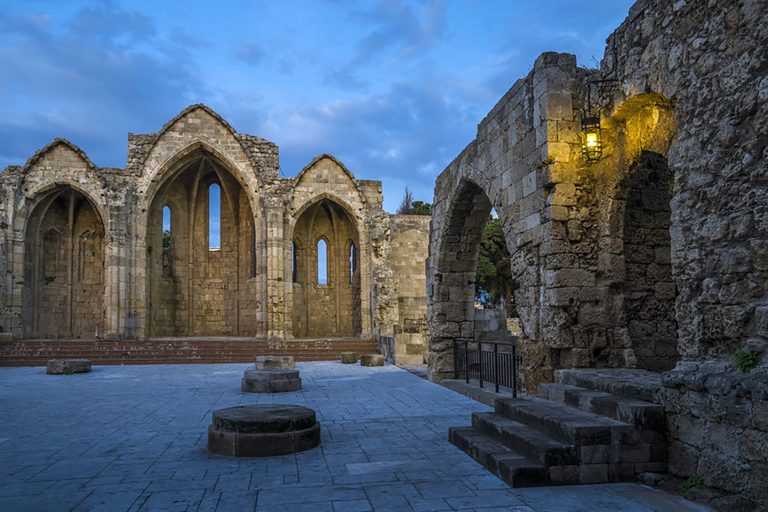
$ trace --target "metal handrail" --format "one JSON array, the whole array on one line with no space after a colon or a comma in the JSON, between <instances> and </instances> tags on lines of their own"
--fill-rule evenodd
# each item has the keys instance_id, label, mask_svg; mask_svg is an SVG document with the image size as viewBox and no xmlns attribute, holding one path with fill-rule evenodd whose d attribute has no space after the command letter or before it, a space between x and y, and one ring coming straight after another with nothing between
<instances>
[{"instance_id":1,"label":"metal handrail","mask_svg":"<svg viewBox=\"0 0 768 512\"><path fill-rule=\"evenodd\" d=\"M471 377L478 379L481 389L486 382L495 384L495 391L499 392L499 385L511 388L516 398L518 389L517 380L518 367L522 362L522 357L517 351L517 344L513 342L480 341L464 338L458 338L453 341L454 349L454 378L458 379L462 374L468 384ZM493 346L493 350L483 350L483 345ZM469 346L475 344L475 349Z\"/></svg>"}]
</instances>

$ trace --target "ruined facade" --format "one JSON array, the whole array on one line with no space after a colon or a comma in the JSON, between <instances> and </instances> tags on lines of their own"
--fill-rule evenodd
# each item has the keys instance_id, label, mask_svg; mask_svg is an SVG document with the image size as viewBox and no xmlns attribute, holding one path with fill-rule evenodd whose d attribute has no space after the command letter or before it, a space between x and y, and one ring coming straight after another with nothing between
<instances>
[{"instance_id":1,"label":"ruined facade","mask_svg":"<svg viewBox=\"0 0 768 512\"><path fill-rule=\"evenodd\" d=\"M765 2L641 0L633 6L626 21L610 36L600 70L578 68L574 55L546 53L538 57L529 75L517 81L479 125L477 136L436 180L427 285L434 291L428 299L430 338L429 371L433 381L452 374L452 339L474 336L473 304L475 271L482 228L492 207L499 214L511 259L512 274L520 286L514 294L522 330L523 386L535 395L538 383L553 381L554 371L565 368L638 368L665 372L657 400L668 409L669 471L684 477L699 475L707 485L735 493L768 507L768 353L768 266L765 259L768 230L768 8ZM604 149L600 162L588 165L581 156L580 115L587 107L587 87L591 87L592 109L600 111ZM732 358L738 348L762 354L762 364L747 374L738 373ZM596 79L613 81L586 85Z\"/></svg>"},{"instance_id":2,"label":"ruined facade","mask_svg":"<svg viewBox=\"0 0 768 512\"><path fill-rule=\"evenodd\" d=\"M278 146L260 138L239 133L206 106L194 104L153 134L129 136L128 162L124 169L96 167L74 144L60 138L36 153L23 167L9 166L0 177L0 217L3 221L1 264L5 270L1 284L3 332L21 338L143 339L173 336L249 337L263 339L308 338L371 338L416 319L421 322L421 358L425 351L424 263L428 236L428 220L389 214L382 209L381 182L356 179L340 161L329 155L318 156L294 178L279 178Z\"/></svg>"}]
</instances>

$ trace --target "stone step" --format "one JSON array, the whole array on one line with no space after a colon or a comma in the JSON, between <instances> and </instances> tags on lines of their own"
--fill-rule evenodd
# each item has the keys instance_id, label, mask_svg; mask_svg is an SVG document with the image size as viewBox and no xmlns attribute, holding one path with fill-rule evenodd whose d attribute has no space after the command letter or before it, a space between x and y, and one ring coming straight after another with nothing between
<instances>
[{"instance_id":1,"label":"stone step","mask_svg":"<svg viewBox=\"0 0 768 512\"><path fill-rule=\"evenodd\" d=\"M539 398L565 404L589 412L611 418L662 433L666 430L666 419L663 406L644 401L566 384L554 383L548 383L538 385Z\"/></svg>"},{"instance_id":2,"label":"stone step","mask_svg":"<svg viewBox=\"0 0 768 512\"><path fill-rule=\"evenodd\" d=\"M503 444L477 431L471 427L454 427L449 429L449 441L506 483L513 488L520 487L530 487L551 485L550 470L544 466L533 462L512 450Z\"/></svg>"},{"instance_id":3,"label":"stone step","mask_svg":"<svg viewBox=\"0 0 768 512\"><path fill-rule=\"evenodd\" d=\"M658 391L663 387L660 374L646 370L634 369L592 369L588 370L557 370L554 375L558 383L570 385L592 390L654 403L659 403L657 396Z\"/></svg>"},{"instance_id":4,"label":"stone step","mask_svg":"<svg viewBox=\"0 0 768 512\"><path fill-rule=\"evenodd\" d=\"M581 462L578 448L571 444L562 443L528 426L495 413L472 413L472 427L477 431L491 437L517 453L537 463L545 466L568 465L577 465Z\"/></svg>"},{"instance_id":5,"label":"stone step","mask_svg":"<svg viewBox=\"0 0 768 512\"><path fill-rule=\"evenodd\" d=\"M515 421L525 424L563 443L581 446L618 444L629 445L641 444L642 439L640 429L631 424L577 409L566 405L538 398L503 398L496 401L495 412Z\"/></svg>"}]
</instances>

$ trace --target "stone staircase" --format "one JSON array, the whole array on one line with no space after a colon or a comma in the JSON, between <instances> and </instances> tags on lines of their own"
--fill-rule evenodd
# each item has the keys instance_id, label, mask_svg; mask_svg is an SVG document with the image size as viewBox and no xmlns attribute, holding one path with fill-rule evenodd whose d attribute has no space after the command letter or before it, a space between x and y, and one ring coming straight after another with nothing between
<instances>
[{"instance_id":1,"label":"stone staircase","mask_svg":"<svg viewBox=\"0 0 768 512\"><path fill-rule=\"evenodd\" d=\"M468 454L512 487L521 487L634 481L639 472L666 472L666 422L663 406L634 398L598 390L591 379L577 379L584 387L561 383L540 384L538 398L497 398L494 413L472 413L472 427L450 428L449 441ZM575 380L571 375L562 380Z\"/></svg>"},{"instance_id":2,"label":"stone staircase","mask_svg":"<svg viewBox=\"0 0 768 512\"><path fill-rule=\"evenodd\" d=\"M0 366L45 366L50 359L88 359L95 365L141 364L252 363L256 356L273 355L292 355L296 361L310 361L339 360L341 352L355 352L361 355L376 353L376 341L357 339L315 339L257 340L250 338L163 338L146 340L20 340L0 341Z\"/></svg>"}]
</instances>

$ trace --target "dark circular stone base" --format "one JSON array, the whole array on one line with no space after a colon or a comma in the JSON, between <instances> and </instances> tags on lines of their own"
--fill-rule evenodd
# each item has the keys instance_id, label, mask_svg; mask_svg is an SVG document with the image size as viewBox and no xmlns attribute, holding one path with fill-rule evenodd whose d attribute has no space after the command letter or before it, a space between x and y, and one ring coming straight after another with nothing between
<instances>
[{"instance_id":1,"label":"dark circular stone base","mask_svg":"<svg viewBox=\"0 0 768 512\"><path fill-rule=\"evenodd\" d=\"M259 405L241 406L213 411L213 420L208 430L208 452L215 454L239 457L260 457L282 455L308 450L318 446L321 441L321 429L313 410L299 405Z\"/></svg>"},{"instance_id":2,"label":"dark circular stone base","mask_svg":"<svg viewBox=\"0 0 768 512\"><path fill-rule=\"evenodd\" d=\"M300 390L302 385L298 370L246 370L241 381L241 389L243 392L260 393L276 393L296 391Z\"/></svg>"}]
</instances>

